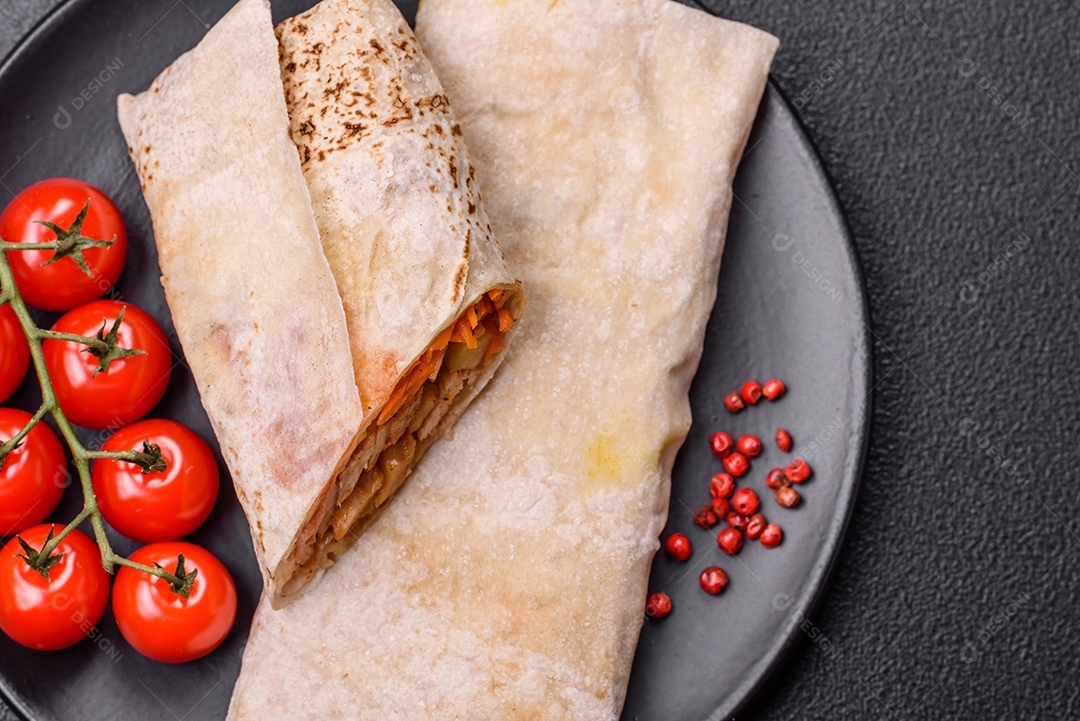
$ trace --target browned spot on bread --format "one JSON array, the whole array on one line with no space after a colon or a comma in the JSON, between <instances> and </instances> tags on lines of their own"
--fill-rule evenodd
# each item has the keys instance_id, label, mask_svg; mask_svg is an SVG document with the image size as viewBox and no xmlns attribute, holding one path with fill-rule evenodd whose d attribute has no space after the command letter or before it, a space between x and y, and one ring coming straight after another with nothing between
<instances>
[{"instance_id":1,"label":"browned spot on bread","mask_svg":"<svg viewBox=\"0 0 1080 721\"><path fill-rule=\"evenodd\" d=\"M387 351L376 355L365 362L363 377L359 379L358 387L362 403L366 413L371 411L375 408L375 404L383 401L393 389L398 380L398 365L403 361L400 353Z\"/></svg>"},{"instance_id":2,"label":"browned spot on bread","mask_svg":"<svg viewBox=\"0 0 1080 721\"><path fill-rule=\"evenodd\" d=\"M459 302L467 279L468 269L468 263L470 254L471 234L471 229L469 229L466 234L465 242L463 247L462 260L455 275L453 301L455 303Z\"/></svg>"},{"instance_id":3,"label":"browned spot on bread","mask_svg":"<svg viewBox=\"0 0 1080 721\"><path fill-rule=\"evenodd\" d=\"M346 80L342 79L333 86L329 86L325 89L323 94L325 98L332 98L340 100L342 91L346 88L348 84Z\"/></svg>"}]
</instances>

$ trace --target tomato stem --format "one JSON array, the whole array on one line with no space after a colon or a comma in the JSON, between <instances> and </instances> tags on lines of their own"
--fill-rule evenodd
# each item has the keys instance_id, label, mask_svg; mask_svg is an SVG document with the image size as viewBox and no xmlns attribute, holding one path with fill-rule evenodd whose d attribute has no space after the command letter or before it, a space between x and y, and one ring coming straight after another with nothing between
<instances>
[{"instance_id":1,"label":"tomato stem","mask_svg":"<svg viewBox=\"0 0 1080 721\"><path fill-rule=\"evenodd\" d=\"M87 451L86 454L88 459L106 459L124 461L138 465L142 470L144 474L159 471L166 471L167 465L159 446L144 441L144 451Z\"/></svg>"},{"instance_id":2,"label":"tomato stem","mask_svg":"<svg viewBox=\"0 0 1080 721\"><path fill-rule=\"evenodd\" d=\"M45 415L49 412L49 408L43 403L28 423L12 438L0 445L0 468L2 468L8 454L17 447L36 424L42 420Z\"/></svg>"},{"instance_id":3,"label":"tomato stem","mask_svg":"<svg viewBox=\"0 0 1080 721\"><path fill-rule=\"evenodd\" d=\"M193 579L197 571L190 572L181 577L167 571L160 566L152 567L137 563L122 557L114 557L114 562L118 565L124 566L147 573L167 581L174 592L185 598L189 596L191 583L189 579ZM177 567L182 569L182 564Z\"/></svg>"},{"instance_id":4,"label":"tomato stem","mask_svg":"<svg viewBox=\"0 0 1080 721\"><path fill-rule=\"evenodd\" d=\"M36 329L35 333L41 339L50 339L74 342L89 346L100 345L104 350L108 350L103 341L99 341L97 338L43 329Z\"/></svg>"},{"instance_id":5,"label":"tomato stem","mask_svg":"<svg viewBox=\"0 0 1080 721\"><path fill-rule=\"evenodd\" d=\"M64 538L90 515L91 510L84 506L83 510L58 534L52 537L39 551L42 557L48 558Z\"/></svg>"},{"instance_id":6,"label":"tomato stem","mask_svg":"<svg viewBox=\"0 0 1080 721\"><path fill-rule=\"evenodd\" d=\"M12 251L42 249L58 250L58 242L34 244L9 243L0 239L0 305L8 303L16 315L28 343L34 368L42 392L42 404L26 426L13 438L0 445L0 467L5 458L46 415L51 415L70 449L77 470L84 499L84 508L58 535L50 539L37 554L41 558L47 560L58 545L72 530L89 518L101 555L102 564L107 573L112 573L115 565L127 566L166 580L174 592L184 597L188 595L195 573L178 574L132 562L114 553L106 536L104 523L91 480L89 461L93 459L114 459L136 463L146 471L167 469L159 448L145 442L143 451L106 452L89 450L82 444L57 400L44 358L42 339L53 339L83 343L93 350L100 342L104 353L110 361L128 349L116 348L115 341L119 319L108 334L102 333L99 339L45 330L37 326L17 287L7 253Z\"/></svg>"},{"instance_id":7,"label":"tomato stem","mask_svg":"<svg viewBox=\"0 0 1080 721\"><path fill-rule=\"evenodd\" d=\"M4 241L0 241L0 251L36 250L57 250L59 244L55 241L38 243L13 243Z\"/></svg>"}]
</instances>

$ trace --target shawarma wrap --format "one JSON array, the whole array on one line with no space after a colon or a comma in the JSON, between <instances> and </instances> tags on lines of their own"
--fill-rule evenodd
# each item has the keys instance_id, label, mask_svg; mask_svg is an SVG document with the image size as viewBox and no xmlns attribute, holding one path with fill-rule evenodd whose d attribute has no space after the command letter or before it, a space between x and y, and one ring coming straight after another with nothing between
<instances>
[{"instance_id":1,"label":"shawarma wrap","mask_svg":"<svg viewBox=\"0 0 1080 721\"><path fill-rule=\"evenodd\" d=\"M431 443L445 433L494 373L524 304L520 285L509 272L487 221L462 135L441 87L396 8L384 2L326 2L274 30L266 0L241 0L196 47L164 71L144 94L119 97L119 118L151 212L165 291L181 342L250 524L257 556L274 605L281 605L341 554L375 518ZM231 88L228 103L221 103L220 88Z\"/></svg>"},{"instance_id":2,"label":"shawarma wrap","mask_svg":"<svg viewBox=\"0 0 1080 721\"><path fill-rule=\"evenodd\" d=\"M274 613L264 602L257 611L229 712L234 721L262 719L617 719L621 709L644 610L649 568L667 514L671 466L692 420L687 397L715 295L734 174L753 121L777 41L763 31L714 18L670 0L424 0L416 30L461 119L494 228L529 289L529 312L497 378L456 427L454 438L436 446L357 553L345 556L336 572L291 606ZM576 351L563 354L550 341L573 337Z\"/></svg>"}]
</instances>

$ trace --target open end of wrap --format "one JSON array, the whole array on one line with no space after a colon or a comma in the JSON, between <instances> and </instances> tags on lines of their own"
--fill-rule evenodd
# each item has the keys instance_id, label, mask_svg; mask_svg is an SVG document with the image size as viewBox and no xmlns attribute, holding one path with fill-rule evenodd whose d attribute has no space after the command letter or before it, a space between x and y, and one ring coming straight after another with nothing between
<instances>
[{"instance_id":1,"label":"open end of wrap","mask_svg":"<svg viewBox=\"0 0 1080 721\"><path fill-rule=\"evenodd\" d=\"M491 289L469 306L454 322L446 327L402 376L364 433L346 463L316 504L292 550L276 572L277 590L274 607L279 607L311 580L315 573L333 565L337 557L351 545L403 483L426 449L452 425L460 409L466 406L494 372L525 303L519 287Z\"/></svg>"}]
</instances>

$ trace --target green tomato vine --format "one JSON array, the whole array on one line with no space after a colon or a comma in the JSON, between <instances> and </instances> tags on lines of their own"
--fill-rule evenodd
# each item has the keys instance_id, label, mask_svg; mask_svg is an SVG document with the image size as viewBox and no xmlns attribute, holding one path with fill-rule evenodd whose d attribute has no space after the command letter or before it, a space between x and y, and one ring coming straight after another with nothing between
<instances>
[{"instance_id":1,"label":"green tomato vine","mask_svg":"<svg viewBox=\"0 0 1080 721\"><path fill-rule=\"evenodd\" d=\"M57 241L36 244L13 243L0 239L0 306L11 305L29 345L34 369L41 389L42 403L30 420L15 436L0 444L0 470L9 454L20 445L28 433L48 415L52 417L70 449L77 471L84 499L83 507L79 514L56 535L50 534L40 550L32 548L21 537L17 537L24 553L21 557L30 567L47 579L51 568L56 565L62 555L55 551L65 537L85 520L89 519L99 548L104 569L112 574L115 566L126 566L166 580L172 591L183 597L188 596L198 570L185 572L183 555L179 556L175 574L156 564L152 567L133 562L114 553L106 536L104 524L91 481L90 460L106 459L135 463L145 473L165 471L166 463L158 446L144 441L143 451L113 451L89 450L80 441L57 400L42 351L42 341L49 339L82 344L98 363L97 373L107 371L113 360L140 354L145 351L118 347L117 335L124 316L122 312L107 332L105 326L93 337L56 332L38 327L19 291L9 262L8 253L26 250L54 250L54 255L48 262L75 262L87 276L93 276L81 252L93 247L107 247L114 242L88 238L82 235L81 228L89 207L89 199L68 230L46 223L57 235Z\"/></svg>"}]
</instances>

